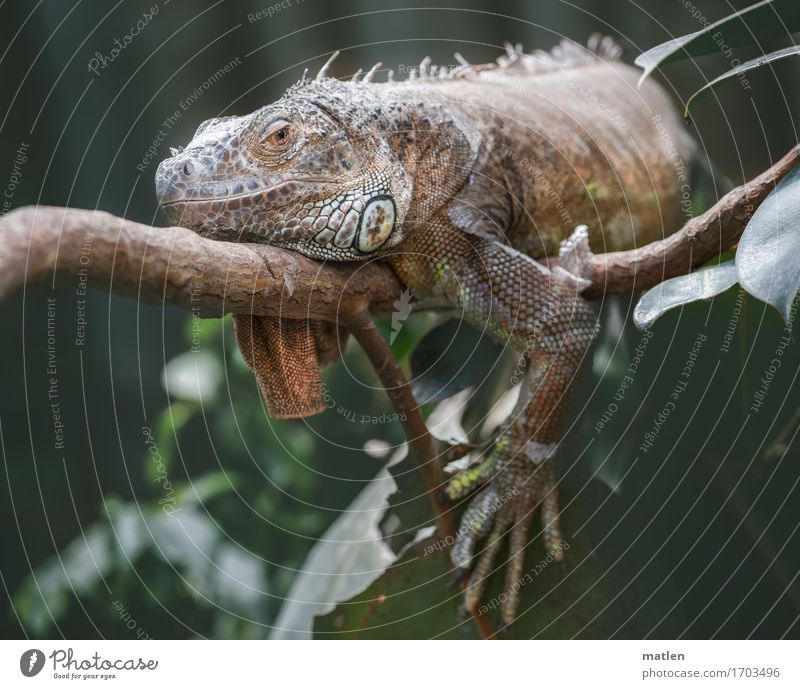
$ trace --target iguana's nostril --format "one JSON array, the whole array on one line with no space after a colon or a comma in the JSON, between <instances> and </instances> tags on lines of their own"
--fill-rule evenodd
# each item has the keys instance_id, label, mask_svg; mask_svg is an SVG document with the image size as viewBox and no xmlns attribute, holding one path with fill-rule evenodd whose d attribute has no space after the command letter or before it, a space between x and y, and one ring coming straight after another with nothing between
<instances>
[{"instance_id":1,"label":"iguana's nostril","mask_svg":"<svg viewBox=\"0 0 800 689\"><path fill-rule=\"evenodd\" d=\"M194 166L191 161L187 161L183 167L183 172L188 178L194 174L195 170Z\"/></svg>"}]
</instances>

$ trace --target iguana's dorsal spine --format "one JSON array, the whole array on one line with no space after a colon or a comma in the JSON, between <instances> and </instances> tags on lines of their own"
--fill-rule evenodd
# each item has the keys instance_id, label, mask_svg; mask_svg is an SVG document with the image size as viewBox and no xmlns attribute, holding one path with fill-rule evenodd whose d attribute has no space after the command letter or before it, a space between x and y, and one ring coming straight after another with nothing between
<instances>
[{"instance_id":1,"label":"iguana's dorsal spine","mask_svg":"<svg viewBox=\"0 0 800 689\"><path fill-rule=\"evenodd\" d=\"M483 73L496 73L502 70L523 70L529 74L543 74L565 69L572 69L593 61L618 61L622 53L622 47L611 37L593 33L585 46L564 38L548 52L538 49L526 54L521 43L513 44L506 42L503 46L505 50L493 63L472 64L459 52L453 53L458 66L434 65L428 55L421 60L419 66L410 71L406 80L418 82L475 78ZM338 50L332 53L313 79L309 79L306 71L301 79L287 91L287 95L313 81L320 81L327 78L331 66L341 54ZM365 74L361 68L351 76L350 80L362 83L372 83L383 63L378 61ZM393 81L393 70L387 70L387 81Z\"/></svg>"}]
</instances>

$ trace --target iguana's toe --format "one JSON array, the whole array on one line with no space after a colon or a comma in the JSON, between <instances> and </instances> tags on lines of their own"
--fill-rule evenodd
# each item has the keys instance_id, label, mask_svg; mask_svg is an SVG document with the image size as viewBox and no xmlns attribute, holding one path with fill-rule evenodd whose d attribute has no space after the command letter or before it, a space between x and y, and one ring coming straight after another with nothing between
<instances>
[{"instance_id":1,"label":"iguana's toe","mask_svg":"<svg viewBox=\"0 0 800 689\"><path fill-rule=\"evenodd\" d=\"M455 502L465 497L469 494L487 483L496 473L496 459L493 452L489 457L478 463L469 466L455 474L447 483L443 490L443 497L447 500Z\"/></svg>"},{"instance_id":2,"label":"iguana's toe","mask_svg":"<svg viewBox=\"0 0 800 689\"><path fill-rule=\"evenodd\" d=\"M460 526L456 534L456 539L450 552L450 560L459 571L469 571L477 543L488 534L494 522L494 518L498 508L498 503L496 489L491 486L473 497L462 518Z\"/></svg>"},{"instance_id":3,"label":"iguana's toe","mask_svg":"<svg viewBox=\"0 0 800 689\"><path fill-rule=\"evenodd\" d=\"M474 614L480 607L488 580L495 568L496 559L505 535L509 534L509 555L507 564L505 589L490 607L498 607L505 625L511 624L517 614L521 589L532 582L538 571L525 571L525 551L531 540L531 527L538 509L542 527L541 533L550 561L560 562L564 557L564 546L559 527L559 513L557 491L557 476L551 461L536 465L526 457L518 455L505 462L502 469L491 474L493 478L489 486L472 499L464 515L449 557L462 578L472 566L465 588L464 599L466 608ZM493 462L504 462L501 458L494 457Z\"/></svg>"},{"instance_id":4,"label":"iguana's toe","mask_svg":"<svg viewBox=\"0 0 800 689\"><path fill-rule=\"evenodd\" d=\"M470 576L464 592L464 601L467 608L472 614L476 614L480 606L488 579L491 573L505 534L512 517L510 510L506 509L501 511L496 517L494 528L486 540L485 546Z\"/></svg>"}]
</instances>

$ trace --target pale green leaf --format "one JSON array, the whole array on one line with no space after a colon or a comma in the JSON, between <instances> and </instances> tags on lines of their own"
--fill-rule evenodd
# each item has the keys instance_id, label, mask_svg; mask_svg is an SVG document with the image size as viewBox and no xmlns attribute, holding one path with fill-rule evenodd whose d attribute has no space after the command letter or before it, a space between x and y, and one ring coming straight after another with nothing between
<instances>
[{"instance_id":1,"label":"pale green leaf","mask_svg":"<svg viewBox=\"0 0 800 689\"><path fill-rule=\"evenodd\" d=\"M800 3L796 0L764 0L709 24L699 31L667 41L648 50L637 57L634 63L643 69L640 84L656 69L671 62L690 56L697 56L717 53L732 48L756 44L767 39L784 37L800 29Z\"/></svg>"},{"instance_id":2,"label":"pale green leaf","mask_svg":"<svg viewBox=\"0 0 800 689\"><path fill-rule=\"evenodd\" d=\"M223 378L223 374L221 366L217 358L209 353L201 352L186 352L175 357L165 365L162 375L162 381L165 389L172 397L190 402L210 401L215 397Z\"/></svg>"},{"instance_id":3,"label":"pale green leaf","mask_svg":"<svg viewBox=\"0 0 800 689\"><path fill-rule=\"evenodd\" d=\"M791 320L791 309L794 298L800 286L800 165L788 173L757 209L744 231L736 254L736 266L739 282L745 290L758 299L775 306L787 321Z\"/></svg>"},{"instance_id":4,"label":"pale green leaf","mask_svg":"<svg viewBox=\"0 0 800 689\"><path fill-rule=\"evenodd\" d=\"M644 294L634 310L634 321L638 328L646 331L662 315L670 309L703 299L708 299L730 288L737 281L736 268L732 260L724 263L686 275L664 281Z\"/></svg>"},{"instance_id":5,"label":"pale green leaf","mask_svg":"<svg viewBox=\"0 0 800 689\"><path fill-rule=\"evenodd\" d=\"M395 559L395 555L385 543L378 527L389 504L388 499L398 488L387 468L383 468L324 534L311 550L296 577L281 609L271 636L274 639L310 639L315 616L327 614L340 602L356 595L378 578ZM403 453L398 452L390 463L401 460Z\"/></svg>"},{"instance_id":6,"label":"pale green leaf","mask_svg":"<svg viewBox=\"0 0 800 689\"><path fill-rule=\"evenodd\" d=\"M800 54L800 46L792 46L778 50L740 64L710 81L691 95L686 104L684 112L684 117L688 117L690 107L694 100L699 96L706 93L716 85L734 76L738 77L745 73L784 58Z\"/></svg>"}]
</instances>

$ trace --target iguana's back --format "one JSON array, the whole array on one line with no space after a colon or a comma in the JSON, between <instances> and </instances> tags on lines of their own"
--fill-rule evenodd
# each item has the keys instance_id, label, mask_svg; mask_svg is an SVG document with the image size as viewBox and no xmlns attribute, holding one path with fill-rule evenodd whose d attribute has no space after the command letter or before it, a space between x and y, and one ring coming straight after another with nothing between
<instances>
[{"instance_id":1,"label":"iguana's back","mask_svg":"<svg viewBox=\"0 0 800 689\"><path fill-rule=\"evenodd\" d=\"M494 231L504 233L514 247L534 257L557 251L559 244L579 224L589 225L592 248L597 252L625 249L657 239L680 228L690 207L689 169L695 148L666 92L652 80L637 88L640 71L619 61L613 44L590 51L566 42L553 53L512 57L505 64L480 66L461 78L423 79L385 85L395 93L428 91L428 97L442 98L475 133L476 151L474 171L462 195L473 217L464 221L485 234L487 214L496 221Z\"/></svg>"}]
</instances>

